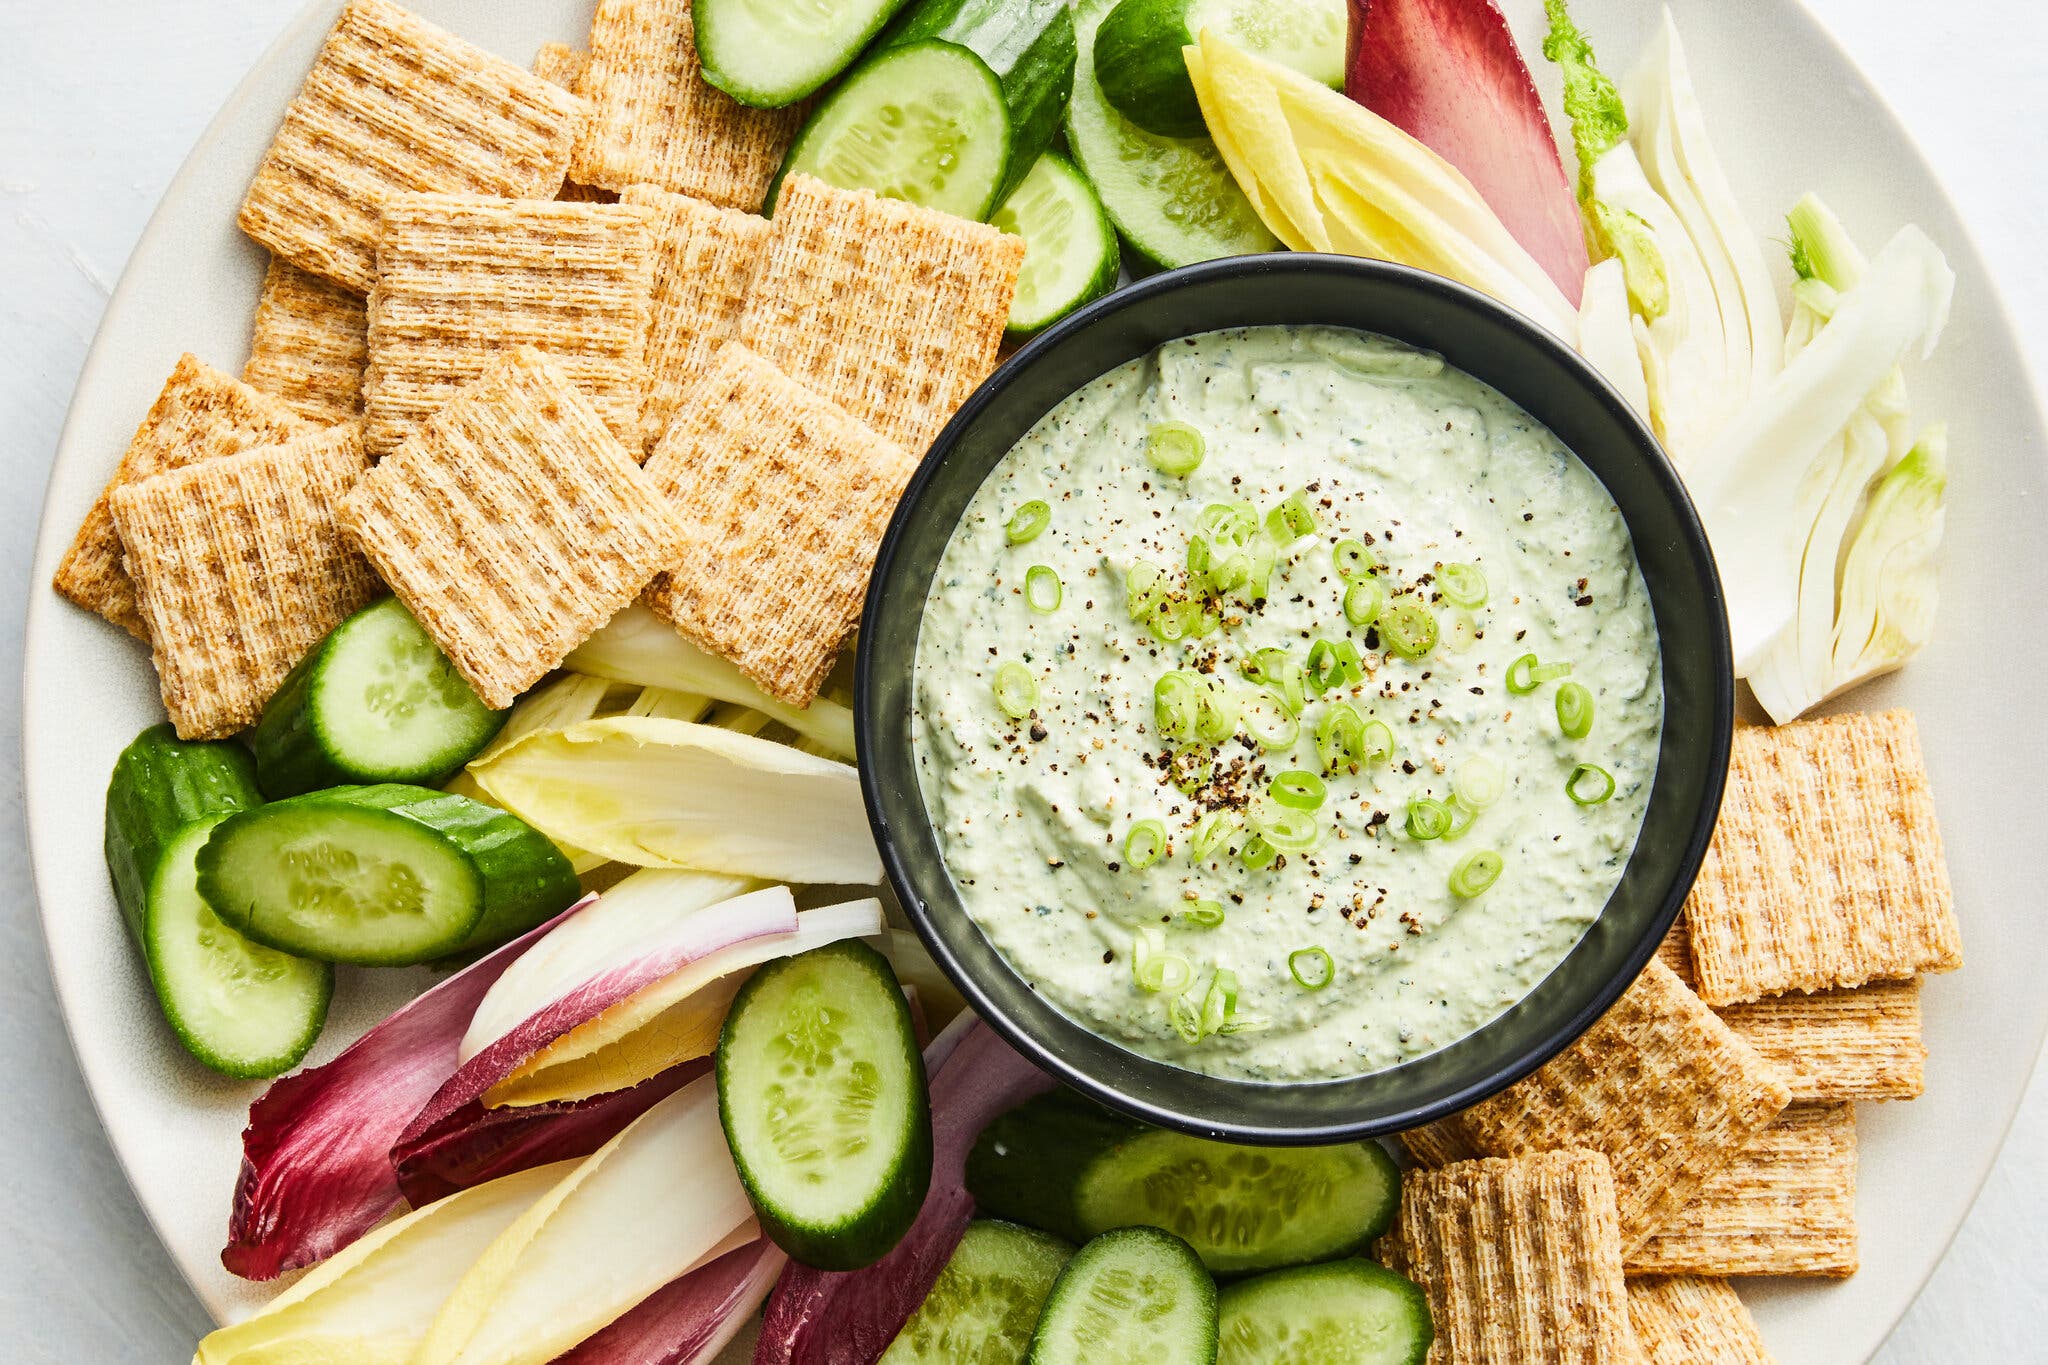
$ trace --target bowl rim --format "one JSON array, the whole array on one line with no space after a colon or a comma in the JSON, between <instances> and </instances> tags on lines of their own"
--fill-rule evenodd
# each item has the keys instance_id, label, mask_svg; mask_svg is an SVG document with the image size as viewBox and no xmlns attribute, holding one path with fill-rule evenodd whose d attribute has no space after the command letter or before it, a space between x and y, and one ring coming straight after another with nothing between
<instances>
[{"instance_id":1,"label":"bowl rim","mask_svg":"<svg viewBox=\"0 0 2048 1365\"><path fill-rule=\"evenodd\" d=\"M1003 361L974 391L933 439L900 496L878 548L863 602L862 621L874 619L891 584L907 529L951 448L1007 387L1073 335L1146 300L1226 277L1272 273L1377 277L1445 297L1551 354L1621 425L1635 434L1651 478L1671 512L1689 553L1705 570L1700 585L1711 624L1704 630L1715 667L1707 704L1710 758L1701 798L1670 881L1639 939L1621 957L1621 967L1533 1045L1435 1101L1364 1120L1278 1126L1190 1112L1137 1098L1069 1060L996 1001L938 933L892 833L872 761L877 723L870 677L882 666L869 631L859 634L854 671L856 760L866 813L891 888L929 954L977 1015L1012 1047L1062 1084L1131 1117L1160 1127L1211 1138L1263 1145L1319 1145L1390 1135L1445 1118L1521 1081L1573 1043L1618 1000L1658 952L1694 884L1716 825L1727 779L1736 711L1732 650L1722 583L1704 524L1675 466L1647 421L1588 360L1540 322L1453 279L1396 263L1329 253L1278 251L1211 260L1161 271L1115 289L1047 328ZM1191 1085L1236 1082L1136 1052L1052 1006L1085 1031L1142 1062L1181 1072ZM1355 1083L1440 1053L1496 1023L1506 1013L1436 1050L1374 1073L1254 1084L1292 1087ZM1189 336L1239 325L1226 322L1182 333ZM1584 942L1583 936L1551 970L1554 974Z\"/></svg>"}]
</instances>

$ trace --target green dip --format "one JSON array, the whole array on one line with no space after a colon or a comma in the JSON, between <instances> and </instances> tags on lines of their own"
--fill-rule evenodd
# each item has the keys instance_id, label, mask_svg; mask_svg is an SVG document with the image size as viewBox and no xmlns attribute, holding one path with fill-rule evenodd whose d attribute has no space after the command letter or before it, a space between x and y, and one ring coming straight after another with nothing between
<instances>
[{"instance_id":1,"label":"green dip","mask_svg":"<svg viewBox=\"0 0 2048 1365\"><path fill-rule=\"evenodd\" d=\"M967 911L1025 981L1088 1029L1147 1055L1210 1074L1275 1081L1345 1077L1389 1067L1456 1042L1523 997L1564 958L1603 908L1637 839L1656 763L1663 713L1654 617L1622 517L1600 483L1553 435L1491 387L1399 342L1343 329L1273 327L1213 332L1173 342L1086 385L1043 418L994 468L952 535L925 606L916 662L914 737L922 791ZM1579 738L1565 733L1564 711L1590 696L1591 724ZM1048 506L1044 529L1021 543L1034 500ZM1177 474L1192 442L1199 436L1200 465Z\"/></svg>"}]
</instances>

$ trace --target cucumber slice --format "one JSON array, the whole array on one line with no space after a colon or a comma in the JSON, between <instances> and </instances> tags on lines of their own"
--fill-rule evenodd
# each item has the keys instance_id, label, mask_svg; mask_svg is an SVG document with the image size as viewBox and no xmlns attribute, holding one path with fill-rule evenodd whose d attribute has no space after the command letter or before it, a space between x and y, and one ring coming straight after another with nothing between
<instances>
[{"instance_id":1,"label":"cucumber slice","mask_svg":"<svg viewBox=\"0 0 2048 1365\"><path fill-rule=\"evenodd\" d=\"M1416 1284L1369 1261L1348 1259L1321 1265L1284 1270L1242 1281L1225 1289L1221 1296L1218 1365L1423 1365L1435 1335L1427 1300Z\"/></svg>"},{"instance_id":2,"label":"cucumber slice","mask_svg":"<svg viewBox=\"0 0 2048 1365\"><path fill-rule=\"evenodd\" d=\"M1335 89L1344 85L1348 13L1346 0L1121 0L1105 17L1093 41L1094 68L1105 97L1118 112L1144 130L1166 137L1201 136L1207 131L1182 52L1206 30L1251 53L1299 71Z\"/></svg>"},{"instance_id":3,"label":"cucumber slice","mask_svg":"<svg viewBox=\"0 0 2048 1365\"><path fill-rule=\"evenodd\" d=\"M986 64L968 50L949 43L929 42L885 50L855 70L813 113L794 141L767 200L773 206L782 177L804 173L844 188L870 188L878 194L978 220L996 203L1011 155L1011 132L1001 86Z\"/></svg>"},{"instance_id":4,"label":"cucumber slice","mask_svg":"<svg viewBox=\"0 0 2048 1365\"><path fill-rule=\"evenodd\" d=\"M1065 123L1069 149L1101 198L1104 208L1131 249L1156 267L1171 268L1220 257L1276 250L1280 244L1257 216L1208 138L1161 138L1128 121L1107 101L1096 79L1093 51L1098 28L1115 0L1076 0L1074 12L1078 50L1072 96Z\"/></svg>"},{"instance_id":5,"label":"cucumber slice","mask_svg":"<svg viewBox=\"0 0 2048 1365\"><path fill-rule=\"evenodd\" d=\"M1115 287L1120 267L1116 235L1092 187L1068 159L1049 149L989 221L999 229L1023 237L1028 244L1008 322L1007 339L1019 342Z\"/></svg>"},{"instance_id":6,"label":"cucumber slice","mask_svg":"<svg viewBox=\"0 0 2048 1365\"><path fill-rule=\"evenodd\" d=\"M1055 1092L1028 1102L994 1121L980 1135L965 1168L968 1187L982 1210L1082 1240L1114 1227L1141 1224L1161 1227L1188 1239L1215 1273L1236 1274L1340 1256L1355 1250L1390 1227L1398 1205L1399 1168L1376 1142L1317 1148L1262 1148L1216 1142L1134 1124L1068 1092Z\"/></svg>"},{"instance_id":7,"label":"cucumber slice","mask_svg":"<svg viewBox=\"0 0 2048 1365\"><path fill-rule=\"evenodd\" d=\"M251 739L262 789L272 800L341 784L387 782L437 784L480 751L499 730L507 713L489 710L400 601L390 596L365 607L338 626L292 670L264 710Z\"/></svg>"},{"instance_id":8,"label":"cucumber slice","mask_svg":"<svg viewBox=\"0 0 2048 1365\"><path fill-rule=\"evenodd\" d=\"M322 790L242 812L221 823L198 855L198 890L224 921L261 944L302 956L367 966L407 965L496 946L557 913L575 900L581 891L568 860L540 834L502 810L456 795L400 784Z\"/></svg>"},{"instance_id":9,"label":"cucumber slice","mask_svg":"<svg viewBox=\"0 0 2048 1365\"><path fill-rule=\"evenodd\" d=\"M197 892L196 858L215 825L229 817L223 813L191 822L167 845L150 882L143 944L153 985L166 1018L186 1050L210 1068L237 1079L272 1077L291 1070L305 1057L324 1026L333 987L333 967L259 946L220 920Z\"/></svg>"},{"instance_id":10,"label":"cucumber slice","mask_svg":"<svg viewBox=\"0 0 2048 1365\"><path fill-rule=\"evenodd\" d=\"M1039 1231L996 1220L978 1220L970 1224L927 1297L879 1359L878 1365L1020 1365L1047 1296L1074 1248L1066 1242Z\"/></svg>"},{"instance_id":11,"label":"cucumber slice","mask_svg":"<svg viewBox=\"0 0 2048 1365\"><path fill-rule=\"evenodd\" d=\"M695 0L693 11L696 44L705 81L744 104L764 108L783 107L807 97L856 60L867 43L902 6L906 0Z\"/></svg>"},{"instance_id":12,"label":"cucumber slice","mask_svg":"<svg viewBox=\"0 0 2048 1365\"><path fill-rule=\"evenodd\" d=\"M137 943L144 942L150 883L168 846L191 823L204 817L226 814L262 804L254 767L247 751L232 743L180 741L169 723L144 729L117 758L105 798L104 850L118 904Z\"/></svg>"},{"instance_id":13,"label":"cucumber slice","mask_svg":"<svg viewBox=\"0 0 2048 1365\"><path fill-rule=\"evenodd\" d=\"M907 1003L887 959L855 939L769 963L748 980L730 1006L715 1055L721 1118L737 1171L766 1233L796 1260L825 1270L849 1270L872 1264L893 1248L914 1221L928 1192L933 1158L927 1085Z\"/></svg>"},{"instance_id":14,"label":"cucumber slice","mask_svg":"<svg viewBox=\"0 0 2048 1365\"><path fill-rule=\"evenodd\" d=\"M1126 1227L1103 1233L1076 1252L1051 1289L1026 1358L1029 1365L1212 1365L1217 1357L1217 1286L1191 1247L1173 1235L1150 1227Z\"/></svg>"}]
</instances>

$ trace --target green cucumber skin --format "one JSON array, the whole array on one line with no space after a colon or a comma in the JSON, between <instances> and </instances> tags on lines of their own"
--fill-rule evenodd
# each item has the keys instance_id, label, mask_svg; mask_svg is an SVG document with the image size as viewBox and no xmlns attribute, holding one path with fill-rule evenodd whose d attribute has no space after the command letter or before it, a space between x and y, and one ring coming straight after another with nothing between
<instances>
[{"instance_id":1,"label":"green cucumber skin","mask_svg":"<svg viewBox=\"0 0 2048 1365\"><path fill-rule=\"evenodd\" d=\"M974 53L986 63L1002 87L1012 129L1006 177L984 213L985 217L1013 191L1057 135L1073 89L1077 50L1076 32L1068 0L924 0L906 12L881 40L881 48L934 39L953 43Z\"/></svg>"},{"instance_id":2,"label":"green cucumber skin","mask_svg":"<svg viewBox=\"0 0 2048 1365\"><path fill-rule=\"evenodd\" d=\"M290 671L265 708L250 738L260 785L267 796L274 800L331 787L389 780L437 785L489 743L509 715L509 711L488 713L496 719L475 733L473 747L456 761L418 768L408 772L372 772L351 766L323 729L317 695L321 679L334 657L350 647L351 627L371 614L407 611L395 597L385 597L363 608L335 628Z\"/></svg>"},{"instance_id":3,"label":"green cucumber skin","mask_svg":"<svg viewBox=\"0 0 2048 1365\"><path fill-rule=\"evenodd\" d=\"M1080 189L1093 217L1095 229L1106 246L1095 274L1086 287L1063 311L1028 326L1006 326L1005 343L1015 345L1027 341L1063 318L1113 291L1117 285L1123 265L1118 234L1092 185L1073 162L1056 149L1049 148L1041 154L1040 165L1049 164L1050 174L1069 178Z\"/></svg>"},{"instance_id":4,"label":"green cucumber skin","mask_svg":"<svg viewBox=\"0 0 2048 1365\"><path fill-rule=\"evenodd\" d=\"M1022 1360L1047 1293L1075 1249L1070 1243L1039 1230L997 1219L978 1219L970 1223L931 1291L881 1356L876 1365L1010 1365ZM982 1305L962 1304L960 1277L974 1274L979 1281L1002 1277L1019 1313L992 1322ZM961 1341L963 1318L969 1327L987 1329L979 1341Z\"/></svg>"},{"instance_id":5,"label":"green cucumber skin","mask_svg":"<svg viewBox=\"0 0 2048 1365\"><path fill-rule=\"evenodd\" d=\"M873 1264L894 1248L918 1217L929 1191L933 1154L928 1085L908 1003L892 967L879 952L858 940L845 940L764 965L742 986L729 1007L714 1056L721 1118L736 1170L764 1232L797 1262L826 1271L851 1271ZM777 978L827 955L849 961L875 978L878 990L874 1008L892 1012L907 1074L913 1079L908 1129L894 1175L878 1198L848 1220L833 1226L802 1225L783 1216L766 1194L764 1174L744 1142L730 1141L735 1125L733 1109L735 1089L746 1083L744 1059L734 1037L753 1001Z\"/></svg>"},{"instance_id":6,"label":"green cucumber skin","mask_svg":"<svg viewBox=\"0 0 2048 1365\"><path fill-rule=\"evenodd\" d=\"M1137 126L1160 136L1180 138L1207 136L1207 127L1181 52L1194 41L1186 20L1193 0L1121 0L1103 21L1094 38L1093 59L1097 79L1109 104Z\"/></svg>"},{"instance_id":7,"label":"green cucumber skin","mask_svg":"<svg viewBox=\"0 0 2048 1365\"><path fill-rule=\"evenodd\" d=\"M833 63L820 66L814 78L795 84L769 88L747 85L725 71L716 51L723 12L747 0L695 0L693 6L694 34L703 78L710 84L742 104L757 108L782 108L809 97L861 58L871 39L902 9L907 0L879 0L870 21L846 42L842 55ZM772 191L767 202L773 203Z\"/></svg>"},{"instance_id":8,"label":"green cucumber skin","mask_svg":"<svg viewBox=\"0 0 2048 1365\"><path fill-rule=\"evenodd\" d=\"M1142 1362L1171 1361L1173 1365L1216 1365L1218 1346L1218 1288L1191 1246L1173 1234L1147 1226L1112 1229L1084 1244L1069 1261L1052 1288L1025 1360L1025 1365L1139 1365L1138 1361L1106 1358L1093 1343L1073 1340L1066 1330L1064 1303L1066 1295L1084 1293L1087 1279L1097 1273L1102 1262L1132 1254L1162 1256L1174 1262L1196 1300L1184 1310L1194 1321L1196 1337L1187 1353L1177 1353L1177 1343L1165 1338L1172 1328L1161 1324Z\"/></svg>"},{"instance_id":9,"label":"green cucumber skin","mask_svg":"<svg viewBox=\"0 0 2048 1365\"><path fill-rule=\"evenodd\" d=\"M178 1040L193 1057L212 1070L235 1079L267 1079L293 1070L311 1049L324 1027L334 990L333 965L294 957L290 963L297 982L278 983L280 994L311 987L310 993L298 1003L303 1007L295 1028L278 1038L274 1047L256 1054L231 1050L209 1037L186 1015L181 1003L182 992L169 967L169 952L163 937L181 927L167 922L166 916L178 891L167 883L190 870L178 866L181 851L187 859L197 858L192 842L202 843L211 827L227 817L223 814L197 819L169 843L150 883L149 906L142 937L145 960L161 1009ZM219 932L233 935L237 931L216 917ZM205 906L195 892L186 892Z\"/></svg>"},{"instance_id":10,"label":"green cucumber skin","mask_svg":"<svg viewBox=\"0 0 2048 1365\"><path fill-rule=\"evenodd\" d=\"M226 741L181 741L167 722L144 730L118 757L107 789L103 840L105 856L123 917L139 945L144 942L149 887L168 846L186 826L202 818L262 805L254 762L242 747Z\"/></svg>"},{"instance_id":11,"label":"green cucumber skin","mask_svg":"<svg viewBox=\"0 0 2048 1365\"><path fill-rule=\"evenodd\" d=\"M1219 1365L1298 1365L1298 1355L1280 1359L1258 1351L1250 1324L1259 1317L1278 1316L1289 1326L1298 1325L1304 1312L1328 1309L1345 1292L1390 1295L1402 1304L1411 1327L1407 1348L1393 1353L1377 1353L1370 1359L1347 1354L1344 1365L1424 1365L1435 1336L1432 1314L1426 1296L1414 1282L1369 1260L1349 1258L1320 1264L1279 1270L1234 1283L1222 1290L1219 1299Z\"/></svg>"},{"instance_id":12,"label":"green cucumber skin","mask_svg":"<svg viewBox=\"0 0 2048 1365\"><path fill-rule=\"evenodd\" d=\"M1081 1175L1091 1164L1146 1129L1068 1090L1061 1089L1033 1099L992 1121L977 1139L966 1163L965 1184L983 1212L1046 1230L1078 1244L1092 1236L1082 1225L1074 1199Z\"/></svg>"}]
</instances>

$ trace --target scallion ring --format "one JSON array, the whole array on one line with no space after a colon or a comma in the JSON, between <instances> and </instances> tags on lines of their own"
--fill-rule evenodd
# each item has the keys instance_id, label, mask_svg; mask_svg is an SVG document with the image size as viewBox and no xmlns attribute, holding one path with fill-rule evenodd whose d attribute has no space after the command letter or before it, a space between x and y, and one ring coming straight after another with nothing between
<instances>
[{"instance_id":1,"label":"scallion ring","mask_svg":"<svg viewBox=\"0 0 2048 1365\"><path fill-rule=\"evenodd\" d=\"M1295 492L1268 512L1265 523L1267 532L1275 544L1285 546L1315 533L1316 523L1312 510L1300 493Z\"/></svg>"},{"instance_id":2,"label":"scallion ring","mask_svg":"<svg viewBox=\"0 0 2048 1365\"><path fill-rule=\"evenodd\" d=\"M1146 619L1147 628L1154 638L1163 643L1175 643L1187 636L1191 627L1199 617L1199 609L1191 610L1191 603L1168 596L1161 596L1154 604Z\"/></svg>"},{"instance_id":3,"label":"scallion ring","mask_svg":"<svg viewBox=\"0 0 2048 1365\"><path fill-rule=\"evenodd\" d=\"M1331 706L1318 724L1316 735L1318 758L1324 773L1334 773L1340 769L1356 773L1366 762L1368 724L1363 715L1350 703L1340 702Z\"/></svg>"},{"instance_id":4,"label":"scallion ring","mask_svg":"<svg viewBox=\"0 0 2048 1365\"><path fill-rule=\"evenodd\" d=\"M1504 865L1501 855L1493 850L1477 850L1459 861L1449 877L1449 890L1460 899L1472 899L1482 894L1492 886L1500 875Z\"/></svg>"},{"instance_id":5,"label":"scallion ring","mask_svg":"<svg viewBox=\"0 0 2048 1365\"><path fill-rule=\"evenodd\" d=\"M1007 542L1011 545L1020 545L1033 540L1047 528L1050 521L1051 509L1045 501L1035 499L1023 503L1015 512L1006 524L1005 530Z\"/></svg>"},{"instance_id":6,"label":"scallion ring","mask_svg":"<svg viewBox=\"0 0 2048 1365\"><path fill-rule=\"evenodd\" d=\"M1454 562L1441 565L1435 575L1436 586L1445 600L1455 606L1471 609L1483 606L1488 599L1488 582L1479 567L1470 563Z\"/></svg>"},{"instance_id":7,"label":"scallion ring","mask_svg":"<svg viewBox=\"0 0 2048 1365\"><path fill-rule=\"evenodd\" d=\"M1289 807L1270 798L1256 804L1250 815L1250 820L1258 835L1280 852L1289 853L1311 852L1321 841L1324 832L1313 811Z\"/></svg>"},{"instance_id":8,"label":"scallion ring","mask_svg":"<svg viewBox=\"0 0 2048 1365\"><path fill-rule=\"evenodd\" d=\"M1197 675L1176 669L1163 675L1154 683L1154 721L1156 730L1166 738L1176 740L1192 740L1196 736L1204 685Z\"/></svg>"},{"instance_id":9,"label":"scallion ring","mask_svg":"<svg viewBox=\"0 0 2048 1365\"><path fill-rule=\"evenodd\" d=\"M1200 1031L1204 1037L1223 1032L1234 1015L1238 994L1238 983L1234 972L1219 967L1214 972L1204 996L1200 1014Z\"/></svg>"},{"instance_id":10,"label":"scallion ring","mask_svg":"<svg viewBox=\"0 0 2048 1365\"><path fill-rule=\"evenodd\" d=\"M1356 628L1373 624L1385 607L1387 599L1386 589L1378 578L1369 576L1352 580L1347 587L1343 599L1343 612L1348 623Z\"/></svg>"},{"instance_id":11,"label":"scallion ring","mask_svg":"<svg viewBox=\"0 0 2048 1365\"><path fill-rule=\"evenodd\" d=\"M1207 505L1197 517L1197 530L1214 542L1240 546L1248 544L1259 531L1259 521L1256 510L1250 503L1215 503Z\"/></svg>"},{"instance_id":12,"label":"scallion ring","mask_svg":"<svg viewBox=\"0 0 2048 1365\"><path fill-rule=\"evenodd\" d=\"M1155 863L1166 850L1168 837L1160 820L1148 818L1136 822L1127 833L1123 846L1126 865L1133 869L1143 869Z\"/></svg>"},{"instance_id":13,"label":"scallion ring","mask_svg":"<svg viewBox=\"0 0 2048 1365\"><path fill-rule=\"evenodd\" d=\"M1299 739L1300 721L1288 707L1286 698L1274 687L1259 687L1246 696L1240 708L1240 718L1247 733L1266 751L1291 749Z\"/></svg>"},{"instance_id":14,"label":"scallion ring","mask_svg":"<svg viewBox=\"0 0 2048 1365\"><path fill-rule=\"evenodd\" d=\"M1221 679L1196 675L1199 687L1196 733L1199 738L1211 744L1220 744L1236 733L1240 715L1239 703Z\"/></svg>"},{"instance_id":15,"label":"scallion ring","mask_svg":"<svg viewBox=\"0 0 2048 1365\"><path fill-rule=\"evenodd\" d=\"M1500 764L1487 756L1479 755L1466 760L1452 776L1452 790L1459 799L1476 811L1486 809L1497 801L1505 791L1506 775Z\"/></svg>"},{"instance_id":16,"label":"scallion ring","mask_svg":"<svg viewBox=\"0 0 2048 1365\"><path fill-rule=\"evenodd\" d=\"M1130 620L1139 621L1146 619L1166 596L1167 588L1165 573L1158 566L1147 561L1137 561L1126 573L1127 610Z\"/></svg>"},{"instance_id":17,"label":"scallion ring","mask_svg":"<svg viewBox=\"0 0 2048 1365\"><path fill-rule=\"evenodd\" d=\"M1021 719L1031 714L1038 700L1039 691L1037 681L1028 669L1016 662L1008 662L999 666L993 675L992 690L998 708L1011 719Z\"/></svg>"},{"instance_id":18,"label":"scallion ring","mask_svg":"<svg viewBox=\"0 0 2048 1365\"><path fill-rule=\"evenodd\" d=\"M1281 772L1273 778L1268 788L1268 794L1282 805L1298 810L1313 811L1321 808L1327 797L1327 786L1319 776L1305 770L1294 769Z\"/></svg>"},{"instance_id":19,"label":"scallion ring","mask_svg":"<svg viewBox=\"0 0 2048 1365\"><path fill-rule=\"evenodd\" d=\"M1314 991L1324 989L1332 983L1335 973L1333 960L1327 950L1318 945L1293 951L1288 958L1288 970L1295 982L1306 989Z\"/></svg>"},{"instance_id":20,"label":"scallion ring","mask_svg":"<svg viewBox=\"0 0 2048 1365\"><path fill-rule=\"evenodd\" d=\"M1063 595L1063 585L1057 571L1043 564L1031 566L1026 572L1024 590L1026 605L1036 614L1050 614L1060 606Z\"/></svg>"},{"instance_id":21,"label":"scallion ring","mask_svg":"<svg viewBox=\"0 0 2048 1365\"><path fill-rule=\"evenodd\" d=\"M1410 660L1422 658L1436 645L1438 638L1438 623L1433 613L1421 603L1413 600L1404 600L1395 603L1379 615L1378 630L1381 638L1396 653Z\"/></svg>"},{"instance_id":22,"label":"scallion ring","mask_svg":"<svg viewBox=\"0 0 2048 1365\"><path fill-rule=\"evenodd\" d=\"M1147 433L1146 454L1153 466L1166 476L1178 478L1187 476L1200 466L1205 456L1205 440L1200 430L1185 422L1170 421L1154 424Z\"/></svg>"},{"instance_id":23,"label":"scallion ring","mask_svg":"<svg viewBox=\"0 0 2048 1365\"><path fill-rule=\"evenodd\" d=\"M1256 871L1271 867L1278 855L1278 850L1262 834L1253 833L1244 843L1239 852L1240 860L1246 868Z\"/></svg>"},{"instance_id":24,"label":"scallion ring","mask_svg":"<svg viewBox=\"0 0 2048 1365\"><path fill-rule=\"evenodd\" d=\"M1306 702L1303 668L1286 648L1268 646L1257 651L1244 669L1247 677L1280 693L1292 713L1299 715Z\"/></svg>"},{"instance_id":25,"label":"scallion ring","mask_svg":"<svg viewBox=\"0 0 2048 1365\"><path fill-rule=\"evenodd\" d=\"M1394 751L1394 738L1391 729L1383 722L1376 719L1366 722L1363 752L1365 765L1370 768L1390 761Z\"/></svg>"},{"instance_id":26,"label":"scallion ring","mask_svg":"<svg viewBox=\"0 0 2048 1365\"><path fill-rule=\"evenodd\" d=\"M1581 762L1571 770L1565 785L1566 794L1576 804L1583 806L1597 805L1606 801L1615 793L1616 785L1613 775L1600 766ZM1585 785L1589 778L1596 784L1589 788Z\"/></svg>"},{"instance_id":27,"label":"scallion ring","mask_svg":"<svg viewBox=\"0 0 2048 1365\"><path fill-rule=\"evenodd\" d=\"M1332 549L1333 565L1340 578L1348 582L1365 577L1373 573L1378 564L1369 550L1360 540L1348 538L1338 541Z\"/></svg>"},{"instance_id":28,"label":"scallion ring","mask_svg":"<svg viewBox=\"0 0 2048 1365\"><path fill-rule=\"evenodd\" d=\"M1133 939L1131 959L1133 981L1140 989L1154 993L1179 994L1192 980L1193 970L1184 958L1163 952L1163 940L1157 930L1148 930Z\"/></svg>"},{"instance_id":29,"label":"scallion ring","mask_svg":"<svg viewBox=\"0 0 2048 1365\"><path fill-rule=\"evenodd\" d=\"M1515 695L1526 695L1544 683L1566 677L1572 672L1572 666L1569 662L1547 665L1539 664L1537 656L1532 653L1520 656L1510 664L1505 680L1508 691Z\"/></svg>"},{"instance_id":30,"label":"scallion ring","mask_svg":"<svg viewBox=\"0 0 2048 1365\"><path fill-rule=\"evenodd\" d=\"M1595 704L1592 692L1579 682L1564 682L1556 692L1556 712L1560 729L1567 738L1582 739L1591 731L1595 716Z\"/></svg>"},{"instance_id":31,"label":"scallion ring","mask_svg":"<svg viewBox=\"0 0 2048 1365\"><path fill-rule=\"evenodd\" d=\"M1189 847L1190 854L1197 863L1205 863L1225 847L1238 828L1237 818L1228 811L1210 811L1197 821L1190 836Z\"/></svg>"},{"instance_id":32,"label":"scallion ring","mask_svg":"<svg viewBox=\"0 0 2048 1365\"><path fill-rule=\"evenodd\" d=\"M1428 797L1417 797L1410 800L1407 807L1406 828L1410 837L1422 841L1440 839L1452 829L1455 815L1448 805Z\"/></svg>"},{"instance_id":33,"label":"scallion ring","mask_svg":"<svg viewBox=\"0 0 2048 1365\"><path fill-rule=\"evenodd\" d=\"M1196 928L1213 928L1225 923L1225 911L1219 901L1203 899L1188 904L1176 917L1180 922Z\"/></svg>"},{"instance_id":34,"label":"scallion ring","mask_svg":"<svg viewBox=\"0 0 2048 1365\"><path fill-rule=\"evenodd\" d=\"M1448 625L1442 631L1442 646L1456 654L1467 653L1478 644L1480 636L1477 623L1470 611L1460 609L1450 613Z\"/></svg>"},{"instance_id":35,"label":"scallion ring","mask_svg":"<svg viewBox=\"0 0 2048 1365\"><path fill-rule=\"evenodd\" d=\"M1182 1039L1189 1044L1199 1043L1203 1038L1199 1008L1184 995L1176 995L1168 1001L1168 1020Z\"/></svg>"}]
</instances>

